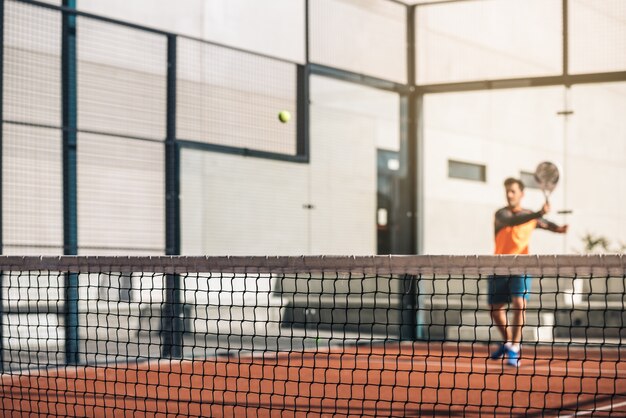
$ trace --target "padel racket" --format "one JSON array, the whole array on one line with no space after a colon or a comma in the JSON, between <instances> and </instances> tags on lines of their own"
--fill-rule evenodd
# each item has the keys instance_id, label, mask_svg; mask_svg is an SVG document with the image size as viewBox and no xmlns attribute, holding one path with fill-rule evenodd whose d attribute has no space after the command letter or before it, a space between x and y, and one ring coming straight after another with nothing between
<instances>
[{"instance_id":1,"label":"padel racket","mask_svg":"<svg viewBox=\"0 0 626 418\"><path fill-rule=\"evenodd\" d=\"M537 167L534 174L534 177L539 187L543 192L547 203L549 198L549 197L552 192L555 188L558 183L559 179L559 169L554 163L545 161L547 162L541 162Z\"/></svg>"}]
</instances>

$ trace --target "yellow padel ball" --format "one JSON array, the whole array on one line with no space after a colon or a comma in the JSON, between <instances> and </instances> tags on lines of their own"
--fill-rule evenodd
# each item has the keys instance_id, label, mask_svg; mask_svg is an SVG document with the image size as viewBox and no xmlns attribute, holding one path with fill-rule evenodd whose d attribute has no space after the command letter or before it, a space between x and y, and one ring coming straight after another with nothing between
<instances>
[{"instance_id":1,"label":"yellow padel ball","mask_svg":"<svg viewBox=\"0 0 626 418\"><path fill-rule=\"evenodd\" d=\"M287 123L291 118L291 116L290 112L289 112L285 110L279 112L278 117L279 121L283 123Z\"/></svg>"}]
</instances>

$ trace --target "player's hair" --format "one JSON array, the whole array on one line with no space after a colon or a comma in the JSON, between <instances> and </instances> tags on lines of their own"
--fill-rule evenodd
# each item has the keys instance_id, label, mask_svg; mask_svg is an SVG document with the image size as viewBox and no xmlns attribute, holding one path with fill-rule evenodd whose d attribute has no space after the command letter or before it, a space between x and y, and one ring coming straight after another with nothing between
<instances>
[{"instance_id":1,"label":"player's hair","mask_svg":"<svg viewBox=\"0 0 626 418\"><path fill-rule=\"evenodd\" d=\"M522 180L510 177L504 181L504 186L507 187L508 187L513 184L518 184L519 187L521 191L524 191L525 186Z\"/></svg>"}]
</instances>

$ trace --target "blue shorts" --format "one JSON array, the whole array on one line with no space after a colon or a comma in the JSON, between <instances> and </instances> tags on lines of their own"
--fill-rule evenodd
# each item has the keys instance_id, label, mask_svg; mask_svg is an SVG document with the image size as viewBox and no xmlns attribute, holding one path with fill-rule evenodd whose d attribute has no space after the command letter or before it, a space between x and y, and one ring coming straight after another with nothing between
<instances>
[{"instance_id":1,"label":"blue shorts","mask_svg":"<svg viewBox=\"0 0 626 418\"><path fill-rule=\"evenodd\" d=\"M494 276L489 276L488 285L489 285L488 302L490 304L505 304L510 303L512 297L524 297L527 301L530 297L532 281L531 276L525 275L496 275Z\"/></svg>"}]
</instances>

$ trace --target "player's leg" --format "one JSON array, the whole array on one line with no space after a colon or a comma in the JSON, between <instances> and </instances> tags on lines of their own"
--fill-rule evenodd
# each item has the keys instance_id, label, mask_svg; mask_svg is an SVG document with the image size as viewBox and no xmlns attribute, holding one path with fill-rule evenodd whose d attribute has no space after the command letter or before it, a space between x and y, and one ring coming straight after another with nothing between
<instances>
[{"instance_id":1,"label":"player's leg","mask_svg":"<svg viewBox=\"0 0 626 418\"><path fill-rule=\"evenodd\" d=\"M519 366L519 362L523 329L525 322L527 306L531 288L531 278L528 276L515 276L511 278L510 286L511 288L511 306L513 313L510 326L511 346L508 354L507 364L514 366Z\"/></svg>"},{"instance_id":2,"label":"player's leg","mask_svg":"<svg viewBox=\"0 0 626 418\"><path fill-rule=\"evenodd\" d=\"M493 359L498 359L503 357L507 353L508 349L507 344L510 340L508 331L509 331L508 325L506 308L507 304L491 304L491 317L493 323L499 331L502 337L503 341L500 346L497 350L491 353L490 357Z\"/></svg>"},{"instance_id":3,"label":"player's leg","mask_svg":"<svg viewBox=\"0 0 626 418\"><path fill-rule=\"evenodd\" d=\"M489 276L489 290L488 299L490 306L490 310L492 321L502 336L503 341L501 345L496 351L491 354L492 359L502 358L507 352L507 347L505 346L510 340L507 313L507 306L510 299L510 291L508 281L508 277L496 276Z\"/></svg>"},{"instance_id":4,"label":"player's leg","mask_svg":"<svg viewBox=\"0 0 626 418\"><path fill-rule=\"evenodd\" d=\"M511 308L513 312L512 318L510 326L511 336L511 342L514 344L521 344L523 327L525 323L527 303L527 299L525 297L521 297L513 296L512 299Z\"/></svg>"},{"instance_id":5,"label":"player's leg","mask_svg":"<svg viewBox=\"0 0 626 418\"><path fill-rule=\"evenodd\" d=\"M510 341L507 313L507 304L492 304L490 308L491 316L493 323L496 327L500 333L504 341L505 342Z\"/></svg>"}]
</instances>

